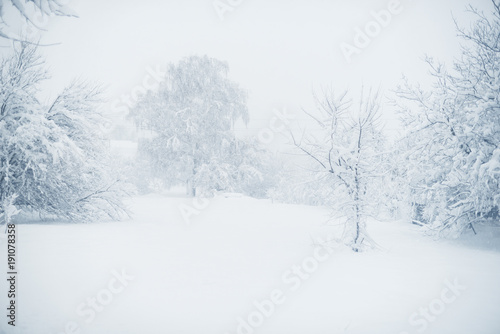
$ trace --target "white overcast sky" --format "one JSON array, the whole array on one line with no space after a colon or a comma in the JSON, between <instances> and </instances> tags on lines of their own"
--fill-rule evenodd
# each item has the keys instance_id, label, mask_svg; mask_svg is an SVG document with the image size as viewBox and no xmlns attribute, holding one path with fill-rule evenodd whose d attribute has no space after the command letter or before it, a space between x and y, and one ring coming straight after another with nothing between
<instances>
[{"instance_id":1,"label":"white overcast sky","mask_svg":"<svg viewBox=\"0 0 500 334\"><path fill-rule=\"evenodd\" d=\"M400 0L402 12L392 17L391 21L351 63L347 63L340 50L340 44L344 42L352 44L356 26L362 29L373 19L371 12L386 9L390 0L244 0L221 20L213 7L213 0L148 0L138 1L116 0L72 0L67 5L80 16L76 18L52 18L45 27L47 31L42 34L42 43L61 43L54 46L42 48L53 77L46 88L52 91L59 90L77 76L103 83L111 100L117 102L123 94L128 95L149 75L147 69L173 62L190 55L207 55L229 62L230 76L249 92L250 132L267 125L272 115L271 110L287 108L291 112L299 112L300 108L312 105L312 89L330 85L339 90L348 89L358 92L360 85L381 87L386 93L396 85L403 73L413 80L424 80L427 69L421 60L425 53L448 62L458 55L459 45L452 19L452 14L464 25L469 24L471 16L465 13L467 3L489 11L490 0ZM384 117L390 122L394 117L389 110Z\"/></svg>"}]
</instances>

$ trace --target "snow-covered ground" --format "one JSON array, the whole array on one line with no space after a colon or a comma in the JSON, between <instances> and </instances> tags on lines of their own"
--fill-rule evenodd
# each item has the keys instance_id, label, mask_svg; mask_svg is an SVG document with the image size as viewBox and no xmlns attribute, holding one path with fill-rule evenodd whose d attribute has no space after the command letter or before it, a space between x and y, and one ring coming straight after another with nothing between
<instances>
[{"instance_id":1,"label":"snow-covered ground","mask_svg":"<svg viewBox=\"0 0 500 334\"><path fill-rule=\"evenodd\" d=\"M339 228L327 224L329 210L322 208L282 204L236 196L220 196L213 199L194 201L188 198L154 195L130 199L130 206L135 215L129 221L86 224L36 223L18 225L18 316L15 330L6 325L5 314L0 329L6 333L53 334L65 333L120 334L232 334L236 333L291 334L379 333L500 334L500 268L499 231L492 231L461 241L436 241L422 235L414 226L397 222L369 222L369 231L380 246L380 250L355 254L333 242L321 243ZM3 255L6 246L4 237L0 242ZM6 291L6 280L1 280L1 291ZM5 306L6 296L2 292L1 301Z\"/></svg>"}]
</instances>

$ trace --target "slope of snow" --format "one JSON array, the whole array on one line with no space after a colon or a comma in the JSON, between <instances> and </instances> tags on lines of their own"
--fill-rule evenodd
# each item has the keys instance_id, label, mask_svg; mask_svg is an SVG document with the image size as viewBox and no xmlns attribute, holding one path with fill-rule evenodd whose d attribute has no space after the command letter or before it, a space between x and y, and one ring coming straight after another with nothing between
<instances>
[{"instance_id":1,"label":"slope of snow","mask_svg":"<svg viewBox=\"0 0 500 334\"><path fill-rule=\"evenodd\" d=\"M477 238L458 242L437 241L424 237L410 224L370 221L368 228L372 236L381 246L380 250L358 254L348 251L333 240L322 245L321 241L339 231L337 226L327 224L328 212L325 208L279 204L244 197L222 196L207 200L155 195L134 198L129 202L134 215L129 221L87 224L35 223L17 225L18 243L18 315L16 329L6 325L5 315L0 325L0 332L39 334L73 333L112 334L182 334L232 334L236 333L289 334L379 333L500 334L500 254L498 248L498 231L490 230L486 241ZM1 305L6 305L6 292L0 295ZM6 280L0 282L1 291L7 291ZM5 239L0 239L2 254L6 248ZM2 269L6 272L5 256L1 256Z\"/></svg>"}]
</instances>

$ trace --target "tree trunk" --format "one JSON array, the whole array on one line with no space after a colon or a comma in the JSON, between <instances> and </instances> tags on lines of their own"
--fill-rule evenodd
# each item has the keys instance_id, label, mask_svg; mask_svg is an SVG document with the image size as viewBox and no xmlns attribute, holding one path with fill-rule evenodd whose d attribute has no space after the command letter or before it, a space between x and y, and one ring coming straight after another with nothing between
<instances>
[{"instance_id":1,"label":"tree trunk","mask_svg":"<svg viewBox=\"0 0 500 334\"><path fill-rule=\"evenodd\" d=\"M196 187L193 180L194 180L196 173L198 161L194 157L193 161L193 165L191 178L190 182L188 186L188 195L192 196L190 197L195 197L196 195ZM196 145L196 149L198 146L199 145Z\"/></svg>"},{"instance_id":2,"label":"tree trunk","mask_svg":"<svg viewBox=\"0 0 500 334\"><path fill-rule=\"evenodd\" d=\"M193 184L193 181L188 179L187 181L186 179L186 195L188 196L195 197L196 195L196 188Z\"/></svg>"},{"instance_id":3,"label":"tree trunk","mask_svg":"<svg viewBox=\"0 0 500 334\"><path fill-rule=\"evenodd\" d=\"M360 247L360 243L359 241L360 237L361 211L360 213L361 207L360 209L359 186L359 182L358 169L356 166L355 171L355 192L354 196L355 208L355 225L356 229L353 246L353 251L358 252Z\"/></svg>"},{"instance_id":4,"label":"tree trunk","mask_svg":"<svg viewBox=\"0 0 500 334\"><path fill-rule=\"evenodd\" d=\"M354 193L355 217L356 230L353 247L353 251L357 252L360 250L361 242L360 244L361 230L360 232L361 227L361 223L362 215L361 211L360 202L361 201L360 196L360 184L359 165L359 161L361 153L361 141L363 129L361 125L359 125L359 132L357 146L357 155L358 161L355 166L354 169L355 174L354 177L355 188Z\"/></svg>"}]
</instances>

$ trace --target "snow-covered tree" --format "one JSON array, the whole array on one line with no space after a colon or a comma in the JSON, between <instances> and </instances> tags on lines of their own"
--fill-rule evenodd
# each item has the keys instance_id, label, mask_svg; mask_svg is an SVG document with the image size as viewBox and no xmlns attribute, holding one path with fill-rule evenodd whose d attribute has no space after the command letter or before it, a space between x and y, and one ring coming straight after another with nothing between
<instances>
[{"instance_id":1,"label":"snow-covered tree","mask_svg":"<svg viewBox=\"0 0 500 334\"><path fill-rule=\"evenodd\" d=\"M139 99L132 111L132 115L143 134L139 144L139 154L151 162L153 175L164 180L167 185L185 183L189 194L195 197L197 188L224 189L228 187L228 180L233 177L234 164L229 160L234 152L240 148L241 142L235 139L234 130L234 123L239 120L248 121L248 113L246 105L246 95L240 87L228 78L228 64L212 58L193 56L182 60L177 64L170 64L165 77L156 91L149 91Z\"/></svg>"},{"instance_id":2,"label":"snow-covered tree","mask_svg":"<svg viewBox=\"0 0 500 334\"><path fill-rule=\"evenodd\" d=\"M48 76L43 68L43 59L37 55L36 47L25 44L16 47L12 56L2 61L0 71L0 203L7 203L9 199L14 199L11 204L22 209L35 211L44 215L62 217L74 220L84 221L105 215L112 218L117 218L125 212L120 196L123 191L107 166L107 145L99 129L104 120L97 110L99 99L99 89L89 85L74 83L57 96L49 106L37 100L41 81ZM5 211L2 205L0 212Z\"/></svg>"},{"instance_id":3,"label":"snow-covered tree","mask_svg":"<svg viewBox=\"0 0 500 334\"><path fill-rule=\"evenodd\" d=\"M25 36L19 36L11 31L10 32L9 25L16 25L20 22L25 22L25 23L29 29L42 29L35 18L37 15L45 17L56 16L77 16L63 3L66 1L56 0L0 0L0 38L11 40L30 42L32 41L25 41ZM16 18L15 23L7 19L7 16ZM27 34L25 30L23 34Z\"/></svg>"},{"instance_id":4,"label":"snow-covered tree","mask_svg":"<svg viewBox=\"0 0 500 334\"><path fill-rule=\"evenodd\" d=\"M460 235L469 228L473 230L476 223L485 221L492 216L498 217L498 208L500 203L500 52L500 2L493 0L493 15L488 16L470 7L469 9L477 15L477 20L467 29L457 28L460 36L466 41L462 47L461 58L455 62L452 70L447 70L445 66L427 58L434 80L434 87L428 91L406 81L396 92L409 103L400 103L404 121L409 133L406 139L412 149L406 153L408 165L406 172L412 188L413 201L422 209L418 214L428 223L427 227L436 233L454 236Z\"/></svg>"},{"instance_id":5,"label":"snow-covered tree","mask_svg":"<svg viewBox=\"0 0 500 334\"><path fill-rule=\"evenodd\" d=\"M372 215L378 197L377 181L382 175L381 165L382 161L380 153L383 148L384 140L378 124L379 112L379 101L378 94L362 94L357 108L353 108L353 104L347 97L347 92L338 97L331 93L326 93L322 98L316 98L317 104L316 110L312 112L305 111L317 124L319 129L314 131L314 135L307 135L300 139L296 138L292 135L293 143L316 164L319 175L330 188L329 196L333 198L334 206L333 210L334 214L345 219L345 226L344 241L356 252L360 251L367 247L372 247L376 245L366 232L366 218Z\"/></svg>"},{"instance_id":6,"label":"snow-covered tree","mask_svg":"<svg viewBox=\"0 0 500 334\"><path fill-rule=\"evenodd\" d=\"M408 169L409 163L405 153L409 151L412 146L405 140L397 140L386 147L388 151L383 154L383 158L386 172L381 180L380 188L381 192L380 203L379 207L383 209L388 218L394 219L411 220L416 224L422 223L419 215L421 208L416 200L414 202L414 192L409 180Z\"/></svg>"}]
</instances>

